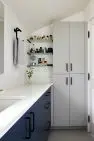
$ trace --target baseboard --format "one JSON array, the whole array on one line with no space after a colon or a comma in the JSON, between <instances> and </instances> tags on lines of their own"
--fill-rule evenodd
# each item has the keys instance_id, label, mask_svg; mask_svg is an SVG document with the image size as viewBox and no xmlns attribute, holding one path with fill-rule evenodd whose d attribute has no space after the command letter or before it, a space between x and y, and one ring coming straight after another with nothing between
<instances>
[{"instance_id":1,"label":"baseboard","mask_svg":"<svg viewBox=\"0 0 94 141\"><path fill-rule=\"evenodd\" d=\"M76 126L66 127L56 126L52 126L51 129L54 130L54 129L57 130L87 130L87 126Z\"/></svg>"},{"instance_id":2,"label":"baseboard","mask_svg":"<svg viewBox=\"0 0 94 141\"><path fill-rule=\"evenodd\" d=\"M92 134L91 135L94 139L94 134Z\"/></svg>"}]
</instances>

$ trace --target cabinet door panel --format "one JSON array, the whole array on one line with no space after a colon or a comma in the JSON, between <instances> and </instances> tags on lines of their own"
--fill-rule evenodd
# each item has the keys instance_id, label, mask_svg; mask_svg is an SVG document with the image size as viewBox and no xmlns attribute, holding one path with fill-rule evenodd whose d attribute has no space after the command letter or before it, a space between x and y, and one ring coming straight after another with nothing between
<instances>
[{"instance_id":1,"label":"cabinet door panel","mask_svg":"<svg viewBox=\"0 0 94 141\"><path fill-rule=\"evenodd\" d=\"M60 23L55 24L54 27L53 40L54 38L53 45L54 46L53 49L54 52L53 57L53 65L54 69L52 70L54 70L54 74L60 74L69 73L66 71L68 71L69 55L69 23L64 23L60 22L62 23L58 22Z\"/></svg>"},{"instance_id":2,"label":"cabinet door panel","mask_svg":"<svg viewBox=\"0 0 94 141\"><path fill-rule=\"evenodd\" d=\"M17 120L17 123L6 133L2 139L0 139L0 141L19 141L28 140L26 138L27 132L25 126L25 118L27 117L23 116L18 122Z\"/></svg>"},{"instance_id":3,"label":"cabinet door panel","mask_svg":"<svg viewBox=\"0 0 94 141\"><path fill-rule=\"evenodd\" d=\"M31 112L33 110L34 111L35 115L36 130L35 128L35 130L37 134L37 136L36 140L34 140L35 141L39 140L42 141L46 141L48 136L48 131L45 131L45 129L46 129L48 125L47 124L48 120L50 123L51 119L51 107L50 109L51 105L50 107L51 102L51 98L49 93L46 94L46 93L38 100L37 104L34 105L32 110L32 108L31 107ZM32 139L32 138L30 139L33 141ZM33 138L35 139L35 137Z\"/></svg>"},{"instance_id":4,"label":"cabinet door panel","mask_svg":"<svg viewBox=\"0 0 94 141\"><path fill-rule=\"evenodd\" d=\"M72 85L70 85L70 126L84 126L86 122L85 121L85 99L84 84L84 77L83 73L82 75L80 74L76 74L78 75L70 75L70 80L72 77Z\"/></svg>"},{"instance_id":5,"label":"cabinet door panel","mask_svg":"<svg viewBox=\"0 0 94 141\"><path fill-rule=\"evenodd\" d=\"M54 78L54 126L69 126L69 85L66 84L67 80L68 77L69 79L69 75L55 75Z\"/></svg>"},{"instance_id":6,"label":"cabinet door panel","mask_svg":"<svg viewBox=\"0 0 94 141\"><path fill-rule=\"evenodd\" d=\"M71 64L73 65L69 67L72 67L71 73L84 73L84 54L85 38L85 30L84 23L77 23L73 22L75 23L70 23L70 64Z\"/></svg>"}]
</instances>

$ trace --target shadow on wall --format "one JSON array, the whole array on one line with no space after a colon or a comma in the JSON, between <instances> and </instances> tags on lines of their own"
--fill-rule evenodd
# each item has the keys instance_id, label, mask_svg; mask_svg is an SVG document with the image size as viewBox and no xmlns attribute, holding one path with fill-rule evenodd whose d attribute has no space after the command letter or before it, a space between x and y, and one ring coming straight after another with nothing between
<instances>
[{"instance_id":1,"label":"shadow on wall","mask_svg":"<svg viewBox=\"0 0 94 141\"><path fill-rule=\"evenodd\" d=\"M34 72L32 78L32 83L48 83L52 82L52 69L54 68L50 67L36 67L35 69L34 67Z\"/></svg>"},{"instance_id":2,"label":"shadow on wall","mask_svg":"<svg viewBox=\"0 0 94 141\"><path fill-rule=\"evenodd\" d=\"M0 75L0 89L6 89L15 88L16 87L24 84L24 77L25 67L23 66L19 66L15 71L9 72L10 73Z\"/></svg>"}]
</instances>

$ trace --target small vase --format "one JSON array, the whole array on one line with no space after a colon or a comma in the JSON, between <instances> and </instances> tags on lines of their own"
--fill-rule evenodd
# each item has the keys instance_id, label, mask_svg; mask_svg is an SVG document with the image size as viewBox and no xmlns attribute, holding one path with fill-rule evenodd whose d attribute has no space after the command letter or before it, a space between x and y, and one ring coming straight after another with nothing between
<instances>
[{"instance_id":1,"label":"small vase","mask_svg":"<svg viewBox=\"0 0 94 141\"><path fill-rule=\"evenodd\" d=\"M32 79L30 77L29 79L27 75L26 74L25 82L28 86L29 85L32 83Z\"/></svg>"},{"instance_id":2,"label":"small vase","mask_svg":"<svg viewBox=\"0 0 94 141\"><path fill-rule=\"evenodd\" d=\"M27 83L29 84L33 83L32 82L31 78L28 78Z\"/></svg>"}]
</instances>

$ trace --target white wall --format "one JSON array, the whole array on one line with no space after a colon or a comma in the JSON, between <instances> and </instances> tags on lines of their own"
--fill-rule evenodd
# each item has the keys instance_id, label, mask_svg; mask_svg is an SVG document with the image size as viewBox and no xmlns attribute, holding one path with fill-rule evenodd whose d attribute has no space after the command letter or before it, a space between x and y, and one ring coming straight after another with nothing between
<instances>
[{"instance_id":1,"label":"white wall","mask_svg":"<svg viewBox=\"0 0 94 141\"><path fill-rule=\"evenodd\" d=\"M81 12L74 14L73 15L62 20L63 21L67 22L68 21L70 22L74 22L77 21L75 22L79 21L78 22L86 20L84 18L84 11L81 11Z\"/></svg>"},{"instance_id":2,"label":"white wall","mask_svg":"<svg viewBox=\"0 0 94 141\"><path fill-rule=\"evenodd\" d=\"M4 22L2 22L4 21L0 22L0 74L4 73Z\"/></svg>"},{"instance_id":3,"label":"white wall","mask_svg":"<svg viewBox=\"0 0 94 141\"><path fill-rule=\"evenodd\" d=\"M46 26L32 33L32 35L42 36L43 35L48 35L52 34L52 25L48 25L50 26Z\"/></svg>"},{"instance_id":4,"label":"white wall","mask_svg":"<svg viewBox=\"0 0 94 141\"><path fill-rule=\"evenodd\" d=\"M24 28L12 10L6 5L5 4L4 11L4 74L0 75L0 89L5 88L3 89L15 87L20 85L23 84L24 84L24 68L26 67L18 65L16 68L13 64L13 38L15 37L14 28L18 27L22 29L23 32L19 35L20 40L21 40L25 39L27 32L25 32Z\"/></svg>"},{"instance_id":5,"label":"white wall","mask_svg":"<svg viewBox=\"0 0 94 141\"><path fill-rule=\"evenodd\" d=\"M92 19L93 17L94 19L94 0L90 0L90 1L87 7L85 8L84 13L85 20L88 21Z\"/></svg>"}]
</instances>

